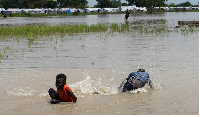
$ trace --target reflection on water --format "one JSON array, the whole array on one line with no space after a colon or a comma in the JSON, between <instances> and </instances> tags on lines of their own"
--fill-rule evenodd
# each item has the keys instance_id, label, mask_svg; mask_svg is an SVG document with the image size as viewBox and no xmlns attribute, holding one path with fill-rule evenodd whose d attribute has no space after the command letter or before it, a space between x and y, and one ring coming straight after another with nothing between
<instances>
[{"instance_id":1,"label":"reflection on water","mask_svg":"<svg viewBox=\"0 0 200 117\"><path fill-rule=\"evenodd\" d=\"M179 32L159 33L155 35L147 34L142 34L137 30L132 32L100 33L78 34L67 35L62 37L58 36L40 37L33 41L23 38L19 38L13 37L9 39L0 39L0 52L2 56L0 60L0 80L2 84L0 88L1 95L0 100L0 114L82 114L144 114L148 115L163 114L173 115L186 114L199 114L198 96L199 68L198 62L199 58L198 42L199 33L194 31L193 33L183 34ZM55 76L60 73L67 74L67 83L78 98L77 104L69 103L63 103L56 105L52 105L48 103L50 98L47 92L50 87L55 88ZM122 15L105 15L103 16L72 16L58 19L55 24L55 18L35 18L39 20L37 21L30 18L35 23L44 23L44 20L47 19L45 22L54 25L71 23L86 23L91 24L99 22L103 23L107 22L112 23L124 23L124 19L118 18ZM122 93L118 92L118 87L123 80L127 77L130 72L136 71L140 68L144 68L149 74L154 86L153 90L147 86L138 90L126 93ZM166 26L175 26L177 22L183 14L181 13L166 13L157 15L132 15L126 23L132 28L136 24L144 21L144 28L155 24L162 25L164 21ZM9 23L12 25L28 23L25 17L19 24L19 19L15 18L9 18L2 21L6 24L9 24L8 21L17 20ZM188 20L192 19L199 20L194 13L186 13ZM65 20L71 18L70 21Z\"/></svg>"}]
</instances>

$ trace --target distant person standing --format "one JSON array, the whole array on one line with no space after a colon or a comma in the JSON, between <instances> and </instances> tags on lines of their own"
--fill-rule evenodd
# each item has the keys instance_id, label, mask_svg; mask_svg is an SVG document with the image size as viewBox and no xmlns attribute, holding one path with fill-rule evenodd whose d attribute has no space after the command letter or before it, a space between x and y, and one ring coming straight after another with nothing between
<instances>
[{"instance_id":1,"label":"distant person standing","mask_svg":"<svg viewBox=\"0 0 200 117\"><path fill-rule=\"evenodd\" d=\"M6 18L7 16L8 15L4 14L3 18Z\"/></svg>"},{"instance_id":2,"label":"distant person standing","mask_svg":"<svg viewBox=\"0 0 200 117\"><path fill-rule=\"evenodd\" d=\"M5 13L4 15L4 11L2 9L1 13L3 16L3 18L6 18L7 17Z\"/></svg>"},{"instance_id":3,"label":"distant person standing","mask_svg":"<svg viewBox=\"0 0 200 117\"><path fill-rule=\"evenodd\" d=\"M127 20L129 16L130 13L128 9L126 11L125 19Z\"/></svg>"}]
</instances>

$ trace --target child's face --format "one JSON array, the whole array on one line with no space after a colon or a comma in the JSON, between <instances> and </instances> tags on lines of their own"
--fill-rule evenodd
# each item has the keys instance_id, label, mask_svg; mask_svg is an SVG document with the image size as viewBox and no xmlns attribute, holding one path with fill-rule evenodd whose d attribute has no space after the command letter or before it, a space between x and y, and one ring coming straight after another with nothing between
<instances>
[{"instance_id":1,"label":"child's face","mask_svg":"<svg viewBox=\"0 0 200 117\"><path fill-rule=\"evenodd\" d=\"M62 89L64 87L65 83L64 79L60 78L62 79L56 79L56 85L57 89Z\"/></svg>"}]
</instances>

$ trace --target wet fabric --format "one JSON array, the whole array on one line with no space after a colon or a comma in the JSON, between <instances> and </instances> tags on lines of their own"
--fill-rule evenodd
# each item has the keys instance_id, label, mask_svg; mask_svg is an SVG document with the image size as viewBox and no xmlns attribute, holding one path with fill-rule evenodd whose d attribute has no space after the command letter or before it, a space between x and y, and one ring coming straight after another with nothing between
<instances>
[{"instance_id":1,"label":"wet fabric","mask_svg":"<svg viewBox=\"0 0 200 117\"><path fill-rule=\"evenodd\" d=\"M146 72L131 72L128 77L127 80L130 79L136 79L140 81L144 84L148 81L149 77L149 74Z\"/></svg>"},{"instance_id":2,"label":"wet fabric","mask_svg":"<svg viewBox=\"0 0 200 117\"><path fill-rule=\"evenodd\" d=\"M60 90L62 89L57 89L57 91L59 95L61 101L64 102L72 102L73 100L73 99L68 93L68 91L72 91L67 84L65 84L62 91Z\"/></svg>"},{"instance_id":3,"label":"wet fabric","mask_svg":"<svg viewBox=\"0 0 200 117\"><path fill-rule=\"evenodd\" d=\"M126 82L125 82L123 87L122 92L124 92L137 89L140 88L141 88L148 82L149 78L149 74L146 72L131 72L128 76L128 78L126 78Z\"/></svg>"}]
</instances>

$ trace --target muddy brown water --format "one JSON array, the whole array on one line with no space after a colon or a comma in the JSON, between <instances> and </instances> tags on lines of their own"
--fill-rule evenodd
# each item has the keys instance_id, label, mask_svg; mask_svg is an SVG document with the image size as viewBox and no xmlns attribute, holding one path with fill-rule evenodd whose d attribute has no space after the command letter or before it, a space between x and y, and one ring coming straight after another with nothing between
<instances>
[{"instance_id":1,"label":"muddy brown water","mask_svg":"<svg viewBox=\"0 0 200 117\"><path fill-rule=\"evenodd\" d=\"M156 34L155 35L145 34L142 35L137 31L121 33L93 33L67 34L63 37L58 36L40 37L32 42L24 38L18 38L0 39L0 51L3 56L0 61L0 82L1 80L0 91L1 95L0 100L0 114L4 115L23 114L37 114L88 115L133 115L199 115L199 32L184 34L175 32ZM45 23L51 25L58 25L76 23L85 23L89 24L104 23L124 23L123 15L115 14L117 15L87 16L72 16L64 18L14 18L0 19L0 25L21 25L30 23L35 24ZM62 103L55 105L49 104L50 98L47 91L50 87L55 88L55 78L58 73L63 73L67 75L67 83L78 98L77 103ZM153 83L154 88L150 89L148 85L141 89L125 93L118 92L118 87L122 80L127 77L129 73L137 70L139 68L143 68L148 72ZM130 26L134 21L145 20L159 21L163 19L167 21L167 25L174 26L181 20L188 21L194 20L199 21L199 13L166 13L162 14L147 15L143 14L131 15L128 21ZM94 94L94 92L99 92L99 94Z\"/></svg>"}]
</instances>

